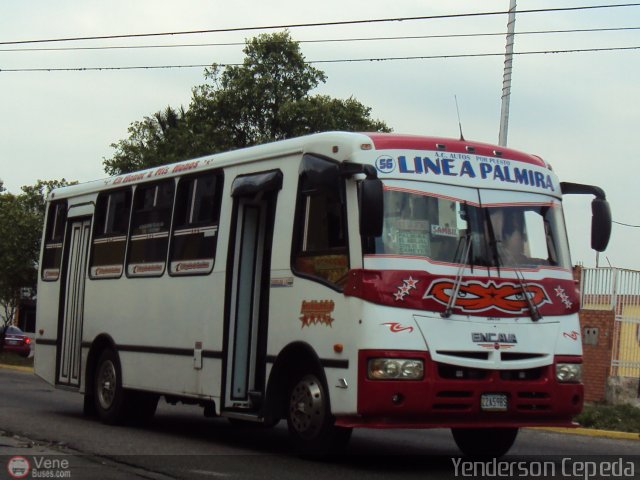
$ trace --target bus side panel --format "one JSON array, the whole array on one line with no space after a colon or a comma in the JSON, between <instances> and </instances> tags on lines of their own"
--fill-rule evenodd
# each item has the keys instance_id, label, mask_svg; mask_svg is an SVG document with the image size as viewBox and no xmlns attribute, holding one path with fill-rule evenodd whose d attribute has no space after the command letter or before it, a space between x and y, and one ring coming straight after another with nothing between
<instances>
[{"instance_id":1,"label":"bus side panel","mask_svg":"<svg viewBox=\"0 0 640 480\"><path fill-rule=\"evenodd\" d=\"M38 283L38 299L36 309L36 338L34 366L35 373L49 383L53 385L56 379L56 362L58 314L58 310L60 291L60 280L46 282L40 279Z\"/></svg>"},{"instance_id":2,"label":"bus side panel","mask_svg":"<svg viewBox=\"0 0 640 480\"><path fill-rule=\"evenodd\" d=\"M293 272L291 264L292 242L296 202L297 182L285 182L288 187L283 190L279 199L274 240L272 263L269 317L270 317L268 349L269 356L275 357L293 342L302 342L311 346L324 368L333 414L355 414L357 407L357 373L358 345L356 340L359 329L360 314L362 301L353 297L347 297L341 292L319 281L305 278ZM354 252L354 246L360 244L356 209L349 211L349 240L351 253L350 268L361 267L360 247ZM349 185L347 192L349 204L357 206L357 193L355 185ZM297 181L297 171L293 174Z\"/></svg>"},{"instance_id":3,"label":"bus side panel","mask_svg":"<svg viewBox=\"0 0 640 480\"><path fill-rule=\"evenodd\" d=\"M129 278L125 275L117 279L88 280L86 287L84 338L85 344L92 342L101 334L108 334L115 342L121 362L124 387L190 397L220 398L222 390L222 367L226 352L224 341L224 317L227 257L232 209L231 183L239 175L277 168L282 170L286 179L297 179L299 160L297 155L294 162L280 158L269 161L226 168L219 223L214 270L210 275L171 276L165 271L162 276L151 278ZM277 209L284 222L281 227L291 232L292 211L283 213L280 209L286 210L288 202L278 197ZM288 269L290 252L289 246L282 256L279 244L272 256L285 258ZM196 349L201 350L202 363L196 357ZM295 185L287 185L285 189L295 191Z\"/></svg>"},{"instance_id":4,"label":"bus side panel","mask_svg":"<svg viewBox=\"0 0 640 480\"><path fill-rule=\"evenodd\" d=\"M224 273L215 271L209 276L170 277L166 274L158 278L122 278L114 280L90 280L86 287L84 339L90 342L103 333L107 333L116 344L122 365L123 385L130 388L182 395L220 396L219 382L213 380L219 378L223 330L223 311ZM204 353L203 367L193 362L197 342ZM224 265L224 259L216 258L216 265Z\"/></svg>"}]
</instances>

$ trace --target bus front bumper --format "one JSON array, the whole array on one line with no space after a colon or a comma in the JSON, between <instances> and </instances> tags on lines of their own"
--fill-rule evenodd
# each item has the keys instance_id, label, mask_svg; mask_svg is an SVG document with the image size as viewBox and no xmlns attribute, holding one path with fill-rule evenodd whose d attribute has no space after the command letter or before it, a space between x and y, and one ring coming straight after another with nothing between
<instances>
[{"instance_id":1,"label":"bus front bumper","mask_svg":"<svg viewBox=\"0 0 640 480\"><path fill-rule=\"evenodd\" d=\"M581 383L562 383L556 380L556 363L581 363L581 357L556 356L553 364L531 369L487 370L456 366L432 361L428 352L361 350L359 354L358 379L358 415L336 417L336 425L346 427L391 428L504 428L538 426L576 427L572 418L583 410L584 388ZM370 380L367 374L368 359L381 356L422 359L424 363L424 378L420 380Z\"/></svg>"}]
</instances>

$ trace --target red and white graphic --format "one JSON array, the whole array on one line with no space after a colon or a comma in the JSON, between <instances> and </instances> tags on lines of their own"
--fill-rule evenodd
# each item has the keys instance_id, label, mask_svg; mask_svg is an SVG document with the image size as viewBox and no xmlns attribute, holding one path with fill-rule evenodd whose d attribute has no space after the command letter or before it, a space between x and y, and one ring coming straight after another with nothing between
<instances>
[{"instance_id":1,"label":"red and white graphic","mask_svg":"<svg viewBox=\"0 0 640 480\"><path fill-rule=\"evenodd\" d=\"M455 302L455 306L465 312L479 312L488 310L493 308L508 313L523 313L529 309L529 301L537 308L546 303L551 303L542 286L530 283L522 285L509 282L499 283L492 281L484 282L471 280L460 284L458 295ZM455 283L451 280L435 280L425 293L424 298L431 298L444 305L448 305L455 288ZM529 298L527 301L524 291Z\"/></svg>"},{"instance_id":2,"label":"red and white graphic","mask_svg":"<svg viewBox=\"0 0 640 480\"><path fill-rule=\"evenodd\" d=\"M574 341L577 341L579 334L576 330L569 332L563 332L563 336L569 338Z\"/></svg>"},{"instance_id":3,"label":"red and white graphic","mask_svg":"<svg viewBox=\"0 0 640 480\"><path fill-rule=\"evenodd\" d=\"M171 262L170 267L171 274L177 275L200 274L212 272L213 264L213 259L199 259L195 260Z\"/></svg>"},{"instance_id":4,"label":"red and white graphic","mask_svg":"<svg viewBox=\"0 0 640 480\"><path fill-rule=\"evenodd\" d=\"M15 456L10 458L7 464L7 470L9 474L12 478L20 479L25 478L29 475L31 468L29 461L25 457L19 456Z\"/></svg>"},{"instance_id":5,"label":"red and white graphic","mask_svg":"<svg viewBox=\"0 0 640 480\"><path fill-rule=\"evenodd\" d=\"M152 276L161 275L164 270L164 262L157 262L155 263L145 263L129 264L128 266L127 273L131 276Z\"/></svg>"},{"instance_id":6,"label":"red and white graphic","mask_svg":"<svg viewBox=\"0 0 640 480\"><path fill-rule=\"evenodd\" d=\"M380 325L388 326L390 331L393 333L397 333L406 331L410 333L414 331L412 326L404 326L397 322L386 322L388 323L383 323Z\"/></svg>"},{"instance_id":7,"label":"red and white graphic","mask_svg":"<svg viewBox=\"0 0 640 480\"><path fill-rule=\"evenodd\" d=\"M560 298L561 302L564 304L567 309L570 309L573 305L573 304L566 293L566 291L561 286L557 286L554 290L556 292L556 296Z\"/></svg>"},{"instance_id":8,"label":"red and white graphic","mask_svg":"<svg viewBox=\"0 0 640 480\"><path fill-rule=\"evenodd\" d=\"M310 301L302 301L300 313L301 315L299 318L302 323L301 329L302 327L320 324L331 327L334 320L331 315L334 312L335 304L333 300L312 300Z\"/></svg>"},{"instance_id":9,"label":"red and white graphic","mask_svg":"<svg viewBox=\"0 0 640 480\"><path fill-rule=\"evenodd\" d=\"M397 291L393 294L396 301L404 301L405 296L410 295L411 291L417 289L416 285L420 282L414 279L411 275L408 279L404 279L402 284L397 287Z\"/></svg>"},{"instance_id":10,"label":"red and white graphic","mask_svg":"<svg viewBox=\"0 0 640 480\"><path fill-rule=\"evenodd\" d=\"M104 265L104 266L91 267L91 278L116 278L121 276L123 271L122 265Z\"/></svg>"}]
</instances>

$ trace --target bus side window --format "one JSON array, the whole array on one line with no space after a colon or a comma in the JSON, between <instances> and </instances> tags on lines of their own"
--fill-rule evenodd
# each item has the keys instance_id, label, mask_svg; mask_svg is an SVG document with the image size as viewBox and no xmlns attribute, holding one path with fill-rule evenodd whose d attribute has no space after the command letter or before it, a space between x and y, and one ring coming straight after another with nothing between
<instances>
[{"instance_id":1,"label":"bus side window","mask_svg":"<svg viewBox=\"0 0 640 480\"><path fill-rule=\"evenodd\" d=\"M202 175L182 178L178 184L175 213L170 252L170 275L209 274L213 269L216 250L222 188L222 174L209 173Z\"/></svg>"},{"instance_id":2,"label":"bus side window","mask_svg":"<svg viewBox=\"0 0 640 480\"><path fill-rule=\"evenodd\" d=\"M338 175L322 174L322 179L316 183L306 177L304 169L301 173L294 230L295 243L292 259L293 269L296 273L316 278L342 290L346 282L349 266L346 215L345 206L342 201L344 189L344 179ZM315 173L326 164L326 170L337 168L334 164L318 159L312 159L313 167Z\"/></svg>"},{"instance_id":3,"label":"bus side window","mask_svg":"<svg viewBox=\"0 0 640 480\"><path fill-rule=\"evenodd\" d=\"M97 201L91 250L90 275L91 279L118 278L122 275L123 269L131 205L131 189L113 191L100 194Z\"/></svg>"},{"instance_id":4,"label":"bus side window","mask_svg":"<svg viewBox=\"0 0 640 480\"><path fill-rule=\"evenodd\" d=\"M159 276L163 274L167 255L170 225L175 187L174 179L137 186L134 196L127 266L127 274L132 277L143 276Z\"/></svg>"},{"instance_id":5,"label":"bus side window","mask_svg":"<svg viewBox=\"0 0 640 480\"><path fill-rule=\"evenodd\" d=\"M49 204L45 237L43 258L42 263L42 279L45 281L55 281L59 278L63 247L64 233L66 224L67 210L67 201L57 201Z\"/></svg>"}]
</instances>

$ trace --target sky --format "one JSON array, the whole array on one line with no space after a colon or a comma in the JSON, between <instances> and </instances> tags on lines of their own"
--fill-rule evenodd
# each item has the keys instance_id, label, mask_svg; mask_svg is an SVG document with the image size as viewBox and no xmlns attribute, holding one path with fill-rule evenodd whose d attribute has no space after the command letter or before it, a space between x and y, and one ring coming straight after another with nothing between
<instances>
[{"instance_id":1,"label":"sky","mask_svg":"<svg viewBox=\"0 0 640 480\"><path fill-rule=\"evenodd\" d=\"M20 186L53 179L88 181L105 177L103 161L114 154L111 144L128 136L128 125L168 106L188 106L192 87L204 83L203 68L60 71L14 71L24 69L180 65L242 62L243 40L271 30L249 30L230 32L86 41L8 44L16 41L205 30L507 11L509 0L460 0L445 2L433 0L325 0L321 3L286 0L221 2L214 0L100 0L35 0L15 2L4 0L0 6L0 174L7 191L20 194ZM640 226L639 156L635 141L640 123L640 28L640 6L527 14L524 10L609 5L617 2L578 0L520 0L517 18L511 94L508 146L543 157L562 180L597 185L605 190L616 222ZM316 63L327 74L327 81L313 92L339 98L353 97L372 108L372 117L385 121L397 133L459 137L456 98L466 139L498 143L504 58L495 56ZM346 60L504 53L504 35L443 38L418 38L414 37L506 32L507 15L490 15L296 28L288 29L308 61ZM598 256L590 248L590 196L567 196L564 205L573 262L592 267L597 265L640 270L640 229L614 223L610 247ZM633 46L637 49L565 53L525 54L520 52L615 48ZM28 50L24 49L175 45L171 47L67 50ZM627 30L532 34L525 32L622 28ZM174 47L178 44L205 44L238 43L234 45ZM415 38L357 41L353 39L408 36ZM308 42L309 40L352 39L343 42Z\"/></svg>"}]
</instances>

